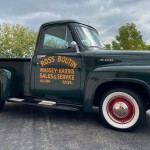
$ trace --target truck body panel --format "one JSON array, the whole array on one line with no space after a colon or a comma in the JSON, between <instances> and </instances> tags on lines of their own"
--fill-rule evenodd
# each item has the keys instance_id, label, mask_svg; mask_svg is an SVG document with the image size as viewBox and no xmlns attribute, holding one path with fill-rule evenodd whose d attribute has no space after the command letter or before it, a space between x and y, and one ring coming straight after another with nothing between
<instances>
[{"instance_id":1,"label":"truck body panel","mask_svg":"<svg viewBox=\"0 0 150 150\"><path fill-rule=\"evenodd\" d=\"M45 55L42 59L41 55L36 55L34 56L35 62L33 66L32 64L32 69L33 71L31 75L34 79L34 84L35 84L32 90L32 94L36 96L47 97L47 98L52 96L59 99L66 99L80 101L81 99L81 92L80 88L81 76L81 57L79 56L75 53L61 53L57 54L53 54ZM71 96L74 95L74 97Z\"/></svg>"},{"instance_id":2,"label":"truck body panel","mask_svg":"<svg viewBox=\"0 0 150 150\"><path fill-rule=\"evenodd\" d=\"M4 101L5 100L9 98L10 94L10 86L11 76L11 72L7 71L9 70L4 69L0 69L0 99Z\"/></svg>"},{"instance_id":3,"label":"truck body panel","mask_svg":"<svg viewBox=\"0 0 150 150\"><path fill-rule=\"evenodd\" d=\"M26 59L20 58L21 59L17 58L1 58L0 61L0 67L1 69L9 71L11 73L10 82L10 97L14 97L19 98L29 95L30 95L29 89L30 83L29 85L30 79L29 73L30 71L30 60L32 59L28 58Z\"/></svg>"},{"instance_id":4,"label":"truck body panel","mask_svg":"<svg viewBox=\"0 0 150 150\"><path fill-rule=\"evenodd\" d=\"M46 23L41 26L37 40L34 53L32 58L0 58L0 82L1 100L15 101L14 97L21 103L33 105L46 105L53 106L53 108L61 108L66 109L70 108L76 110L83 108L84 111L92 112L93 106L97 106L102 112L102 117L106 116L105 121L111 125L112 124L119 129L124 128L126 129L134 127L134 119L139 118L138 119L137 124L141 122L145 112L145 109L150 109L150 52L146 51L123 51L107 50L104 48L97 31L93 27L71 20L67 20L63 21L59 21ZM128 124L124 126L121 124ZM102 105L101 102L105 102ZM140 117L138 118L138 112ZM134 118L132 122L132 117Z\"/></svg>"}]
</instances>

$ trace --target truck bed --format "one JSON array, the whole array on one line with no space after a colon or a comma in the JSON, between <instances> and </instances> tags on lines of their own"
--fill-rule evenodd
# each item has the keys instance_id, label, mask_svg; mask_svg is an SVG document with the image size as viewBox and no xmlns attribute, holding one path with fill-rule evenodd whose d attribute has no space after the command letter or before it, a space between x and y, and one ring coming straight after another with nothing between
<instances>
[{"instance_id":1,"label":"truck bed","mask_svg":"<svg viewBox=\"0 0 150 150\"><path fill-rule=\"evenodd\" d=\"M12 73L11 84L11 94L10 92L11 97L17 97L19 98L26 95L29 95L29 78L30 62L31 58L0 58L0 69L4 69L8 70Z\"/></svg>"}]
</instances>

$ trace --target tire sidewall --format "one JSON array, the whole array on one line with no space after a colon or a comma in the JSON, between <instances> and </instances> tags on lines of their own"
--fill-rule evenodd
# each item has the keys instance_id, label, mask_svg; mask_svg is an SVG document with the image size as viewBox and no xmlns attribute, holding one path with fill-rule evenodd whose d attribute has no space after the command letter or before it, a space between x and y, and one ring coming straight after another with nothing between
<instances>
[{"instance_id":1,"label":"tire sidewall","mask_svg":"<svg viewBox=\"0 0 150 150\"><path fill-rule=\"evenodd\" d=\"M5 101L4 100L0 100L0 112L2 110L5 104Z\"/></svg>"},{"instance_id":2,"label":"tire sidewall","mask_svg":"<svg viewBox=\"0 0 150 150\"><path fill-rule=\"evenodd\" d=\"M99 107L100 115L102 119L107 126L117 130L126 131L131 131L135 129L139 126L140 126L144 119L145 118L146 110L144 102L139 95L131 90L121 88L117 88L117 89L110 90L104 94L103 98L102 99ZM110 117L107 112L107 108L106 108L108 103L112 96L116 96L118 94L124 94L122 95L130 99L134 106L135 110L135 114L133 118L130 123L124 124L120 124L113 121Z\"/></svg>"}]
</instances>

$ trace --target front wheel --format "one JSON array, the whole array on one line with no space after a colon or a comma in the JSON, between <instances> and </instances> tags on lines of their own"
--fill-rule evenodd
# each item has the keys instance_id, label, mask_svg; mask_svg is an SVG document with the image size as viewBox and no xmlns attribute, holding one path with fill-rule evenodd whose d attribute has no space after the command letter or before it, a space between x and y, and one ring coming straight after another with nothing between
<instances>
[{"instance_id":1,"label":"front wheel","mask_svg":"<svg viewBox=\"0 0 150 150\"><path fill-rule=\"evenodd\" d=\"M0 100L0 112L2 110L5 104L5 101L4 100Z\"/></svg>"},{"instance_id":2,"label":"front wheel","mask_svg":"<svg viewBox=\"0 0 150 150\"><path fill-rule=\"evenodd\" d=\"M115 129L125 131L131 131L137 128L143 121L145 117L146 111L145 104L142 100L137 94L132 91L125 89L115 89L107 92L104 96L102 100L99 108L100 110L100 114L106 125Z\"/></svg>"}]
</instances>

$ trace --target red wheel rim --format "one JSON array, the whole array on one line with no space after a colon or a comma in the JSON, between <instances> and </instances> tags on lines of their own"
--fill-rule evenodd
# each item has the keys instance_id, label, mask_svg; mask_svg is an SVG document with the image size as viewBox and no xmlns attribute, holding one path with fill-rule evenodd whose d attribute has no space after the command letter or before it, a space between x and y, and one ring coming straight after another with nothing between
<instances>
[{"instance_id":1,"label":"red wheel rim","mask_svg":"<svg viewBox=\"0 0 150 150\"><path fill-rule=\"evenodd\" d=\"M122 96L118 97L115 97L110 100L107 105L107 113L108 115L111 119L113 121L116 123L123 124L129 123L133 118L135 114L135 111L133 103L127 98L125 97L121 97Z\"/></svg>"}]
</instances>

